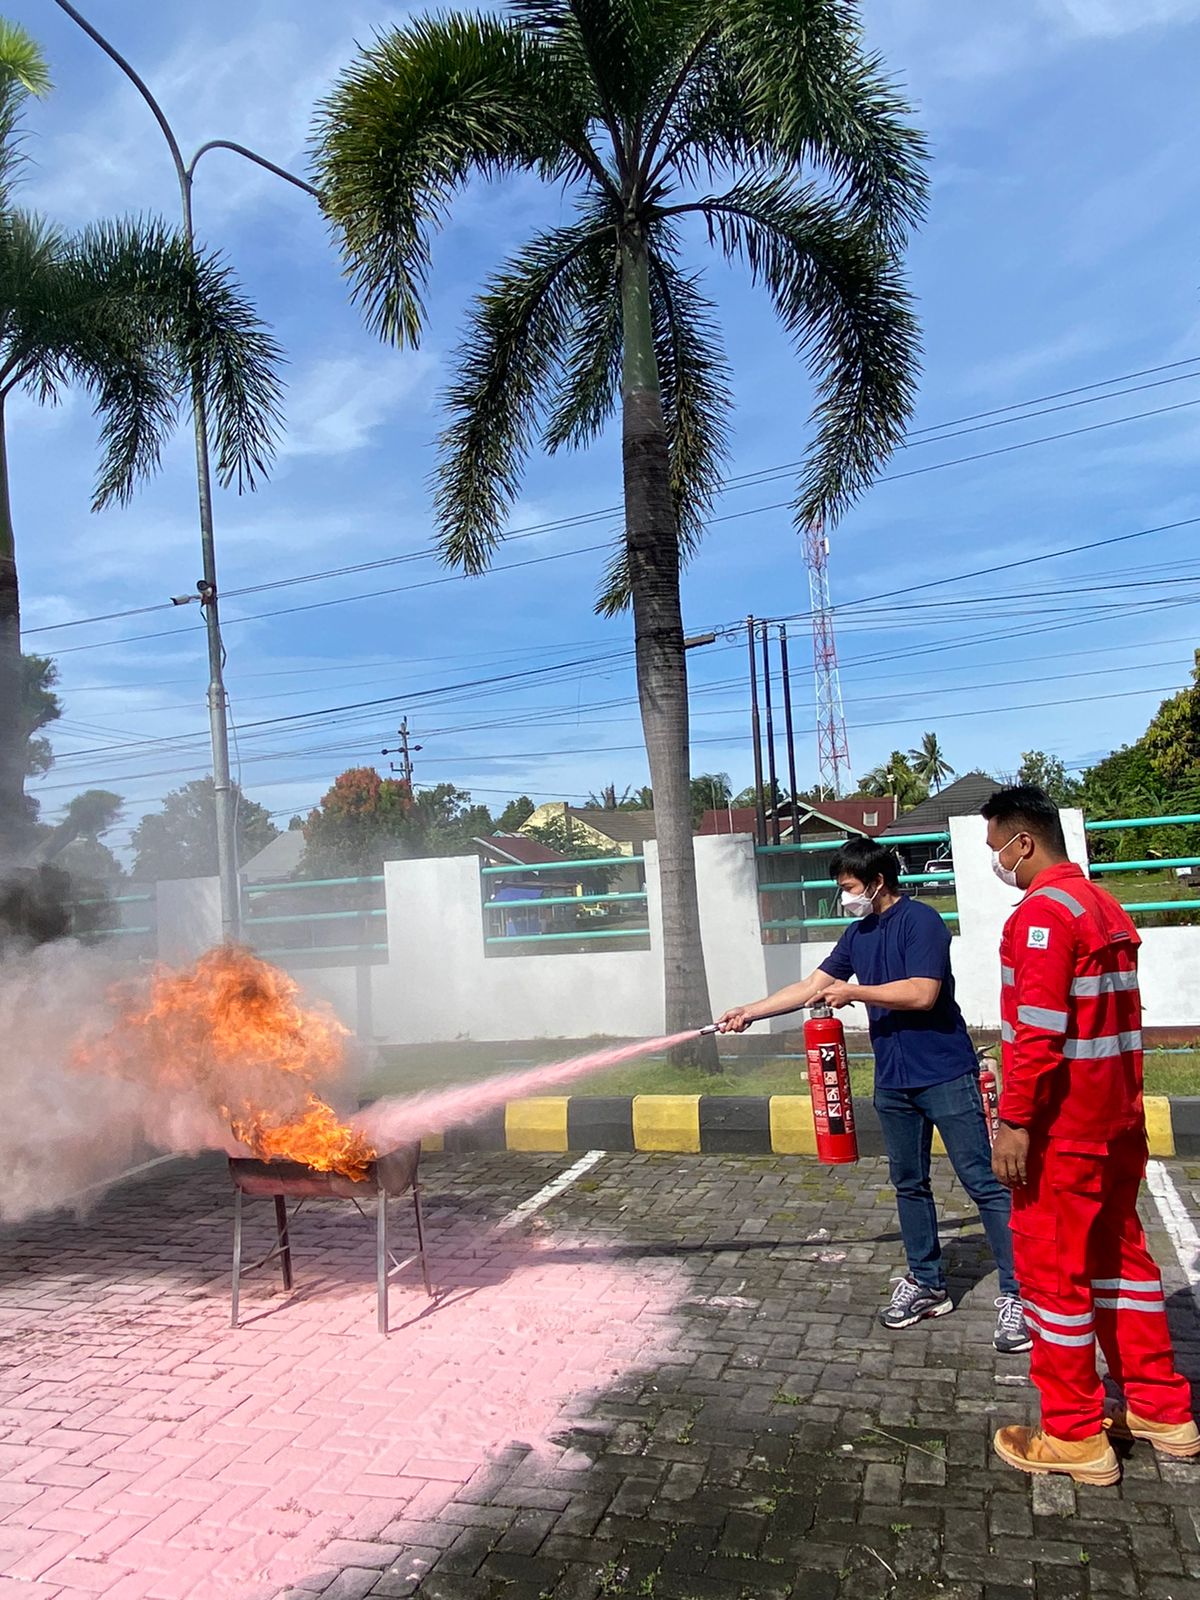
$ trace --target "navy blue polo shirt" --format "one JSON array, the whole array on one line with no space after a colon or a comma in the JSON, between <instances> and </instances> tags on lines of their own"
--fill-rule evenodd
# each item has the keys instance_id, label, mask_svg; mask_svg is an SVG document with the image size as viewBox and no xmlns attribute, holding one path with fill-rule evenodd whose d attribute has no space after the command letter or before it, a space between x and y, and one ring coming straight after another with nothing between
<instances>
[{"instance_id":1,"label":"navy blue polo shirt","mask_svg":"<svg viewBox=\"0 0 1200 1600\"><path fill-rule=\"evenodd\" d=\"M950 933L939 915L928 906L905 896L881 915L871 914L848 927L819 969L837 979L873 986L911 978L940 979L941 987L937 1001L930 1011L896 1011L875 1006L867 1006L876 1065L875 1087L897 1089L925 1087L950 1080L977 1069L976 1056L957 1002L950 960Z\"/></svg>"}]
</instances>

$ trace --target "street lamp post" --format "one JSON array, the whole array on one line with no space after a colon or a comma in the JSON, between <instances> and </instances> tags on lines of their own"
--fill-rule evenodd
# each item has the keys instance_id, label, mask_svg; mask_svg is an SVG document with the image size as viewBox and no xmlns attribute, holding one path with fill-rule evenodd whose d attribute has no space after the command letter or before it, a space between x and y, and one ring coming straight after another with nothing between
<instances>
[{"instance_id":1,"label":"street lamp post","mask_svg":"<svg viewBox=\"0 0 1200 1600\"><path fill-rule=\"evenodd\" d=\"M192 367L191 384L203 576L197 586L206 625L209 673L208 703L212 752L222 933L225 942L235 941L240 935L241 915L234 800L231 782L223 649L220 628L207 410L202 371L198 362ZM316 198L319 191L302 179L238 143L224 140L207 141L186 163L174 131L147 84L118 50L67 0L55 0L59 7L103 50L133 84L153 114L168 145L179 185L183 232L188 252L195 253L192 195L194 176L200 158L214 149L234 152Z\"/></svg>"}]
</instances>

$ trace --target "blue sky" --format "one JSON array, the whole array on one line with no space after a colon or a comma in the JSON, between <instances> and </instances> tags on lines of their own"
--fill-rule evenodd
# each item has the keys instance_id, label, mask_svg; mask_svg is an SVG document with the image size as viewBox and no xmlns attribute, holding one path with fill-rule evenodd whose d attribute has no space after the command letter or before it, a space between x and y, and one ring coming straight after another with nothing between
<instances>
[{"instance_id":1,"label":"blue sky","mask_svg":"<svg viewBox=\"0 0 1200 1600\"><path fill-rule=\"evenodd\" d=\"M832 536L831 572L854 772L936 728L956 769L1012 770L1031 746L1078 765L1139 734L1164 692L1185 684L1200 611L1199 524L985 578L915 588L983 567L1200 516L1195 474L1200 432L1200 173L1194 158L1194 71L1200 45L1200 0L1011 0L1004 8L867 0L867 30L913 98L936 153L930 219L910 251L926 346L918 429L1092 385L1081 405L941 439L918 436ZM516 570L449 582L432 558L429 479L441 389L472 287L533 228L560 215L561 198L526 181L469 192L436 247L431 327L420 353L387 350L360 326L319 216L300 193L219 152L201 166L195 205L200 236L226 251L289 353L288 435L273 480L254 497L220 496L216 516L232 698L245 789L282 819L315 803L341 768L375 761L406 713L419 742L418 781L455 781L497 807L514 792L554 799L647 780L629 660L630 622L596 620L590 607L620 495L618 446L608 439L586 455L532 461L513 529L530 533L499 556ZM49 817L79 788L103 784L128 797L126 824L206 767L203 640L196 606L99 624L56 626L191 590L199 571L194 482L184 437L129 509L89 513L95 430L85 399L77 395L53 413L21 404L11 417L10 451L29 647L58 655L66 712L54 738L60 761L39 790ZM160 96L186 147L229 137L302 171L311 106L360 40L406 14L377 0L211 0L203 7L88 0L88 15L129 54ZM689 630L807 611L807 577L786 508L791 479L770 474L804 452L809 386L759 296L712 258L709 281L724 320L738 397L731 474L767 477L729 490L683 592ZM6 13L38 35L54 69L56 94L31 110L26 202L69 226L124 212L175 212L167 153L133 89L48 0L10 0ZM693 656L694 768L750 779L743 647L729 638ZM808 623L791 627L801 781L816 777ZM229 591L370 561L377 569L238 597ZM969 461L959 459L1083 428L1091 431ZM334 714L329 708L388 699L390 704Z\"/></svg>"}]
</instances>

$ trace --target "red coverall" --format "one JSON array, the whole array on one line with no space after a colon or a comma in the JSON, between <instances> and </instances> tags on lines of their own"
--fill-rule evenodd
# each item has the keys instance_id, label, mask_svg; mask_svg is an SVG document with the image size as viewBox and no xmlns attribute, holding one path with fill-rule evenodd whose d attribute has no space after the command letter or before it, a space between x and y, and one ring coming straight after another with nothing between
<instances>
[{"instance_id":1,"label":"red coverall","mask_svg":"<svg viewBox=\"0 0 1200 1600\"><path fill-rule=\"evenodd\" d=\"M1104 1391L1096 1370L1095 1339L1133 1412L1150 1420L1174 1424L1191 1419L1189 1383L1175 1370L1159 1270L1148 1250L1136 1208L1147 1152L1142 1093L1141 1009L1137 971L1138 932L1124 911L1074 864L1066 863L1041 872L1004 927L1001 945L1003 1082L1000 1117L1030 1131L1027 1183L1013 1193L1014 1264L1034 1342L1029 1369L1041 1396L1043 1431L1061 1439L1084 1439L1101 1431Z\"/></svg>"}]
</instances>

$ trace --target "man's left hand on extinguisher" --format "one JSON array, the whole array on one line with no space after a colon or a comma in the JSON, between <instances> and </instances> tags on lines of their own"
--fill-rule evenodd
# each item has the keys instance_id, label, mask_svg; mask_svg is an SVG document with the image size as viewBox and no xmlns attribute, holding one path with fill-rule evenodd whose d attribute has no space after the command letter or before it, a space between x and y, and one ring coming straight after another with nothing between
<instances>
[{"instance_id":1,"label":"man's left hand on extinguisher","mask_svg":"<svg viewBox=\"0 0 1200 1600\"><path fill-rule=\"evenodd\" d=\"M858 986L842 980L834 980L823 989L819 998L835 1009L839 1009L856 1002L859 994Z\"/></svg>"},{"instance_id":2,"label":"man's left hand on extinguisher","mask_svg":"<svg viewBox=\"0 0 1200 1600\"><path fill-rule=\"evenodd\" d=\"M992 1149L992 1165L994 1174L1000 1182L1011 1189L1021 1187L1025 1184L1030 1135L1027 1129L1002 1123L995 1137Z\"/></svg>"}]
</instances>

